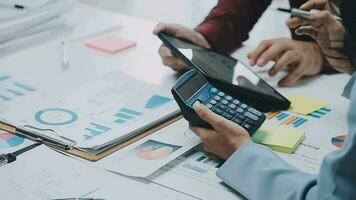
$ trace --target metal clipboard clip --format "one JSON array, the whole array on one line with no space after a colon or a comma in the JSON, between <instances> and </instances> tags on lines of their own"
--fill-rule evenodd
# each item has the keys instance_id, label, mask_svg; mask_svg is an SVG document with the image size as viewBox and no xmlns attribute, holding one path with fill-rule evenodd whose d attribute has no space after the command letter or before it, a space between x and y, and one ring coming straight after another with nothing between
<instances>
[{"instance_id":1,"label":"metal clipboard clip","mask_svg":"<svg viewBox=\"0 0 356 200\"><path fill-rule=\"evenodd\" d=\"M12 124L4 119L0 117L0 130L21 136L36 142L45 144L45 145L58 149L68 151L66 150L71 150L75 147L76 143L76 142L58 134L53 130L49 129L43 129L35 127L30 125L25 125L27 124L17 126Z\"/></svg>"}]
</instances>

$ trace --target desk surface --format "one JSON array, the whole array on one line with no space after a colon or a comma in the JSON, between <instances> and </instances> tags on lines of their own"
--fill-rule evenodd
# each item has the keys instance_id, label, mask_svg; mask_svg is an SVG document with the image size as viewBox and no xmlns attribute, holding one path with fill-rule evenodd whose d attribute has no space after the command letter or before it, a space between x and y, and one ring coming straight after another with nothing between
<instances>
[{"instance_id":1,"label":"desk surface","mask_svg":"<svg viewBox=\"0 0 356 200\"><path fill-rule=\"evenodd\" d=\"M38 45L22 49L16 52L1 58L0 63L1 73L15 74L20 79L26 81L30 81L44 90L63 85L77 84L110 72L117 73L124 73L140 80L162 86L169 90L178 77L176 73L163 65L157 52L161 43L159 39L154 37L151 33L156 23L148 20L117 14L87 6L79 5L68 14L68 19L75 25L72 31L64 35ZM85 40L69 44L68 49L70 69L64 71L61 66L61 41L106 29L118 25L122 25L122 28L116 33L123 37L137 42L137 46L117 54L110 55L86 48L84 44ZM323 99L327 99L330 103L342 104L346 110L347 101L335 97L340 96L342 89L348 78L346 75L339 74L330 76L325 75L304 79L295 86L290 88L277 88L282 94L298 93L298 92ZM247 63L245 54L252 48L247 46L238 50L233 56ZM163 193L168 194L173 198L185 199L190 197L174 191L162 188ZM271 85L276 86L276 80L279 78L271 78L266 76L266 69L257 69L256 71L268 81ZM0 113L4 112L17 104L27 103L24 99L5 107L0 104ZM118 176L121 180L125 177Z\"/></svg>"}]
</instances>

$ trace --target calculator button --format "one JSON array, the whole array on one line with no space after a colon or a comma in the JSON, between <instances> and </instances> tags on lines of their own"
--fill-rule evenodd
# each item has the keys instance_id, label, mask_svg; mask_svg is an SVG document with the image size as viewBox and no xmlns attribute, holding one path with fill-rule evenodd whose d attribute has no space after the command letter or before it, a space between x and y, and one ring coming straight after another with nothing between
<instances>
[{"instance_id":1,"label":"calculator button","mask_svg":"<svg viewBox=\"0 0 356 200\"><path fill-rule=\"evenodd\" d=\"M257 121L259 118L255 115L249 112L245 112L245 116L255 121Z\"/></svg>"},{"instance_id":2,"label":"calculator button","mask_svg":"<svg viewBox=\"0 0 356 200\"><path fill-rule=\"evenodd\" d=\"M224 113L224 111L218 108L214 108L212 111L219 115L220 115Z\"/></svg>"},{"instance_id":3,"label":"calculator button","mask_svg":"<svg viewBox=\"0 0 356 200\"><path fill-rule=\"evenodd\" d=\"M233 102L233 103L237 105L241 102L240 101L235 99Z\"/></svg>"},{"instance_id":4,"label":"calculator button","mask_svg":"<svg viewBox=\"0 0 356 200\"><path fill-rule=\"evenodd\" d=\"M214 96L214 98L216 101L220 101L221 99L221 97L219 96Z\"/></svg>"},{"instance_id":5,"label":"calculator button","mask_svg":"<svg viewBox=\"0 0 356 200\"><path fill-rule=\"evenodd\" d=\"M252 127L250 124L246 123L243 124L243 128L245 128L247 130L251 129Z\"/></svg>"},{"instance_id":6,"label":"calculator button","mask_svg":"<svg viewBox=\"0 0 356 200\"><path fill-rule=\"evenodd\" d=\"M219 104L221 105L218 105L218 109L219 108L225 111L227 108L227 106L223 104Z\"/></svg>"},{"instance_id":7,"label":"calculator button","mask_svg":"<svg viewBox=\"0 0 356 200\"><path fill-rule=\"evenodd\" d=\"M225 93L224 92L220 92L217 94L221 97L224 97L225 95Z\"/></svg>"},{"instance_id":8,"label":"calculator button","mask_svg":"<svg viewBox=\"0 0 356 200\"><path fill-rule=\"evenodd\" d=\"M224 98L228 101L231 101L233 98L232 97L228 95L229 96L227 96Z\"/></svg>"},{"instance_id":9,"label":"calculator button","mask_svg":"<svg viewBox=\"0 0 356 200\"><path fill-rule=\"evenodd\" d=\"M262 117L262 113L259 111L253 108L249 108L248 111L260 117L261 115Z\"/></svg>"},{"instance_id":10,"label":"calculator button","mask_svg":"<svg viewBox=\"0 0 356 200\"><path fill-rule=\"evenodd\" d=\"M243 115L239 115L236 117L243 121L247 118Z\"/></svg>"},{"instance_id":11,"label":"calculator button","mask_svg":"<svg viewBox=\"0 0 356 200\"><path fill-rule=\"evenodd\" d=\"M216 88L212 88L211 87L210 92L214 94L218 93L218 90Z\"/></svg>"},{"instance_id":12,"label":"calculator button","mask_svg":"<svg viewBox=\"0 0 356 200\"><path fill-rule=\"evenodd\" d=\"M245 104L241 104L240 107L244 109L246 109L248 106Z\"/></svg>"},{"instance_id":13,"label":"calculator button","mask_svg":"<svg viewBox=\"0 0 356 200\"><path fill-rule=\"evenodd\" d=\"M230 114L226 112L222 115L224 118L231 120L229 119L232 119L233 116Z\"/></svg>"},{"instance_id":14,"label":"calculator button","mask_svg":"<svg viewBox=\"0 0 356 200\"><path fill-rule=\"evenodd\" d=\"M237 107L235 104L231 104L230 103L229 108L234 109Z\"/></svg>"},{"instance_id":15,"label":"calculator button","mask_svg":"<svg viewBox=\"0 0 356 200\"><path fill-rule=\"evenodd\" d=\"M205 105L207 106L206 107L210 109L214 106L213 105L209 103Z\"/></svg>"},{"instance_id":16,"label":"calculator button","mask_svg":"<svg viewBox=\"0 0 356 200\"><path fill-rule=\"evenodd\" d=\"M246 123L251 125L255 125L256 123L257 122L250 119L246 119L245 122Z\"/></svg>"},{"instance_id":17,"label":"calculator button","mask_svg":"<svg viewBox=\"0 0 356 200\"><path fill-rule=\"evenodd\" d=\"M222 100L221 103L225 105L228 105L229 102L226 100Z\"/></svg>"},{"instance_id":18,"label":"calculator button","mask_svg":"<svg viewBox=\"0 0 356 200\"><path fill-rule=\"evenodd\" d=\"M231 109L228 109L227 112L232 115L234 115L232 116L236 115L236 111Z\"/></svg>"},{"instance_id":19,"label":"calculator button","mask_svg":"<svg viewBox=\"0 0 356 200\"><path fill-rule=\"evenodd\" d=\"M217 101L213 99L212 100L211 99L209 103L213 105L217 104Z\"/></svg>"},{"instance_id":20,"label":"calculator button","mask_svg":"<svg viewBox=\"0 0 356 200\"><path fill-rule=\"evenodd\" d=\"M242 124L242 121L239 119L238 118L234 118L232 121L240 125Z\"/></svg>"},{"instance_id":21,"label":"calculator button","mask_svg":"<svg viewBox=\"0 0 356 200\"><path fill-rule=\"evenodd\" d=\"M238 108L236 111L239 113L243 113L245 111L241 108Z\"/></svg>"}]
</instances>

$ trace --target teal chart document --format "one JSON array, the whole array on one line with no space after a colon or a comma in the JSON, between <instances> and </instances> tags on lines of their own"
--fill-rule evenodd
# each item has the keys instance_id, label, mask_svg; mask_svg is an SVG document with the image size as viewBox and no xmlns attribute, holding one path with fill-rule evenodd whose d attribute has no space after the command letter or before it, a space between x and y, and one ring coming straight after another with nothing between
<instances>
[{"instance_id":1,"label":"teal chart document","mask_svg":"<svg viewBox=\"0 0 356 200\"><path fill-rule=\"evenodd\" d=\"M92 152L96 152L136 134L147 128L173 116L178 114L179 110L169 91L163 89L157 86L138 81L127 77L116 77L111 75L107 75L98 79L89 81L84 84L60 89L63 90L60 95L56 95L56 91L51 91L47 98L40 95L31 98L30 101L17 107L9 112L5 113L2 117L8 121L17 125L29 125L43 129L49 129L53 130L58 134L68 138L76 142L77 147L90 149Z\"/></svg>"}]
</instances>

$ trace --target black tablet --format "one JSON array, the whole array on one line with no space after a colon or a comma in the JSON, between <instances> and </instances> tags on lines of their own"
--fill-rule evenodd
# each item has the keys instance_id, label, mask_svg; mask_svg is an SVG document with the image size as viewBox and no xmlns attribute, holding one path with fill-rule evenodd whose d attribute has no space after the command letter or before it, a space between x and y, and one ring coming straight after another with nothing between
<instances>
[{"instance_id":1,"label":"black tablet","mask_svg":"<svg viewBox=\"0 0 356 200\"><path fill-rule=\"evenodd\" d=\"M220 54L212 50L201 47L184 40L165 33L160 33L158 36L168 48L188 66L197 70L205 76L210 83L225 92L248 103L252 106L264 112L282 110L288 109L291 102L278 92L241 62L229 56Z\"/></svg>"}]
</instances>

